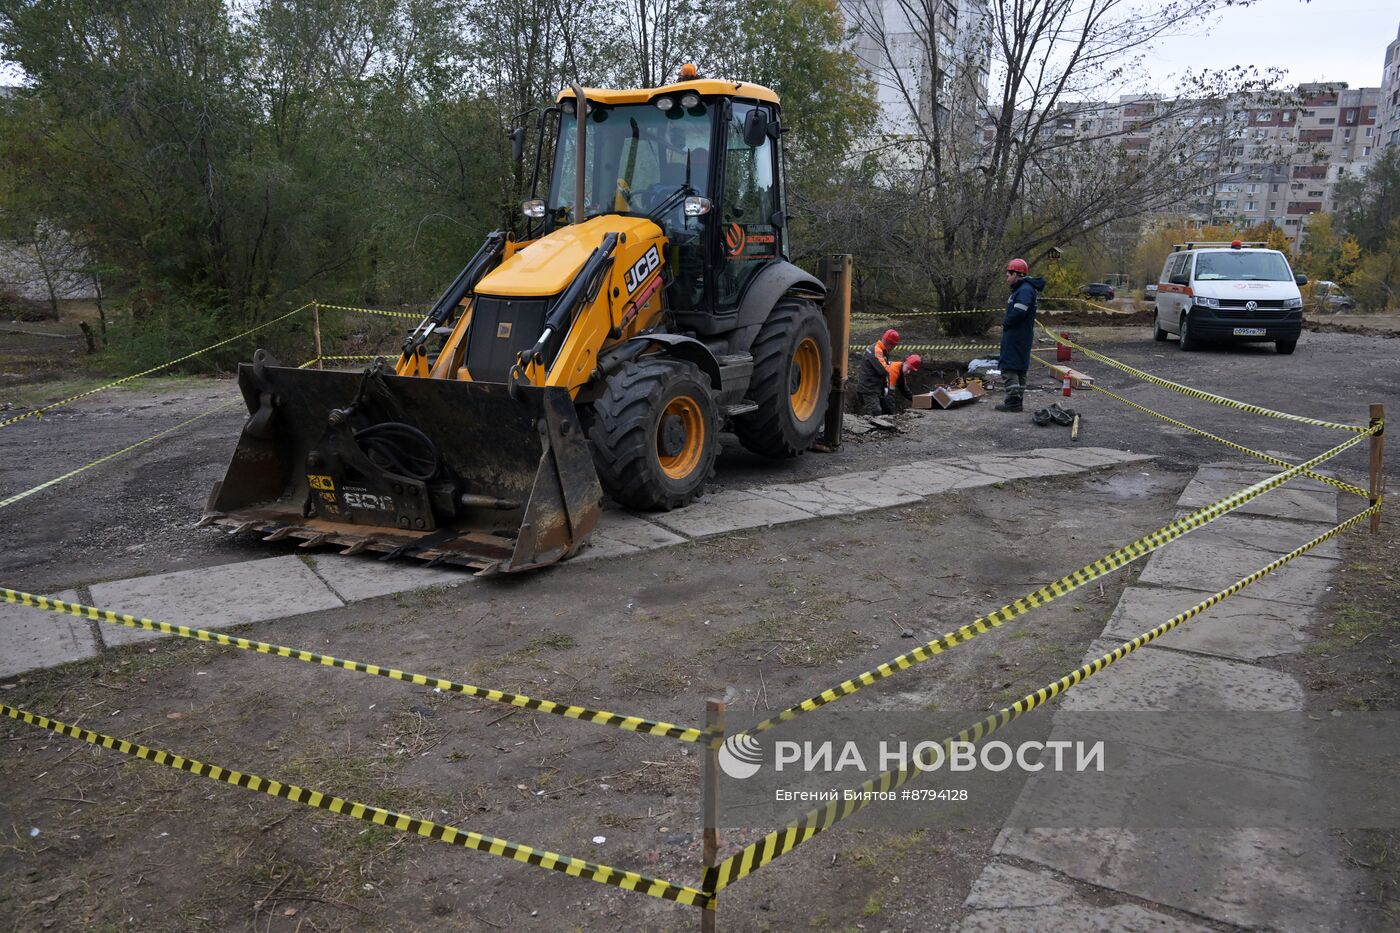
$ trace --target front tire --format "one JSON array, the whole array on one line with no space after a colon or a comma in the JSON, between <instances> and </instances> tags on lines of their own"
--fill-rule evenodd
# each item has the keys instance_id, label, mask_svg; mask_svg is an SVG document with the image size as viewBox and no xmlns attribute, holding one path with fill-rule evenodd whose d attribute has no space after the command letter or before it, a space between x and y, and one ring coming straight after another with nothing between
<instances>
[{"instance_id":1,"label":"front tire","mask_svg":"<svg viewBox=\"0 0 1400 933\"><path fill-rule=\"evenodd\" d=\"M751 349L755 367L747 396L758 408L733 420L733 430L746 449L767 457L778 459L795 457L810 447L823 427L830 388L831 364L830 340L824 320L815 304L804 299L784 298L778 302L761 328Z\"/></svg>"},{"instance_id":2,"label":"front tire","mask_svg":"<svg viewBox=\"0 0 1400 933\"><path fill-rule=\"evenodd\" d=\"M1155 341L1161 342L1167 340L1167 332L1162 326L1160 309L1154 309L1154 330L1153 337Z\"/></svg>"},{"instance_id":3,"label":"front tire","mask_svg":"<svg viewBox=\"0 0 1400 933\"><path fill-rule=\"evenodd\" d=\"M1284 355L1291 355L1295 350L1297 343L1297 338L1275 341L1276 353Z\"/></svg>"},{"instance_id":4,"label":"front tire","mask_svg":"<svg viewBox=\"0 0 1400 933\"><path fill-rule=\"evenodd\" d=\"M647 358L626 364L608 381L603 396L593 404L590 440L595 465L604 491L620 504L630 509L666 511L683 506L700 496L713 471L718 449L718 416L708 379L691 363L669 359Z\"/></svg>"},{"instance_id":5,"label":"front tire","mask_svg":"<svg viewBox=\"0 0 1400 933\"><path fill-rule=\"evenodd\" d=\"M1189 314L1183 314L1180 321L1179 329L1180 333L1179 344L1179 350L1190 352L1200 349L1200 342L1190 334Z\"/></svg>"}]
</instances>

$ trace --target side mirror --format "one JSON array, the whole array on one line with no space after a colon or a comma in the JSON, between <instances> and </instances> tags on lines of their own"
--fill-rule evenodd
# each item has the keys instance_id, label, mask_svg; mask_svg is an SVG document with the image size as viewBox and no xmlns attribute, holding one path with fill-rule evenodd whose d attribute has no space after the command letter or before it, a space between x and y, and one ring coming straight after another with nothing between
<instances>
[{"instance_id":1,"label":"side mirror","mask_svg":"<svg viewBox=\"0 0 1400 933\"><path fill-rule=\"evenodd\" d=\"M1295 277L1295 283L1301 287L1307 285L1309 280L1306 275L1298 274Z\"/></svg>"},{"instance_id":2,"label":"side mirror","mask_svg":"<svg viewBox=\"0 0 1400 933\"><path fill-rule=\"evenodd\" d=\"M511 146L512 159L517 162L521 160L523 156L525 139L525 127L518 127L509 131L509 135Z\"/></svg>"},{"instance_id":3,"label":"side mirror","mask_svg":"<svg viewBox=\"0 0 1400 933\"><path fill-rule=\"evenodd\" d=\"M745 119L743 131L743 138L746 145L752 148L756 148L763 145L768 135L769 122L766 111L756 107L749 112Z\"/></svg>"},{"instance_id":4,"label":"side mirror","mask_svg":"<svg viewBox=\"0 0 1400 933\"><path fill-rule=\"evenodd\" d=\"M1171 284L1184 286L1189 285L1189 277L1184 274L1177 274L1170 277L1169 281Z\"/></svg>"}]
</instances>

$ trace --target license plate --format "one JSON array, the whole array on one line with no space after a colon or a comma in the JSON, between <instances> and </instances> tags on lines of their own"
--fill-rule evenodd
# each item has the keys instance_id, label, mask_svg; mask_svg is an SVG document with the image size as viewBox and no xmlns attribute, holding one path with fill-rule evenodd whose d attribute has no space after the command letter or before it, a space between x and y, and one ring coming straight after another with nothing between
<instances>
[{"instance_id":1,"label":"license plate","mask_svg":"<svg viewBox=\"0 0 1400 933\"><path fill-rule=\"evenodd\" d=\"M1233 336L1265 336L1266 332L1265 328L1242 328L1238 327L1233 329Z\"/></svg>"}]
</instances>

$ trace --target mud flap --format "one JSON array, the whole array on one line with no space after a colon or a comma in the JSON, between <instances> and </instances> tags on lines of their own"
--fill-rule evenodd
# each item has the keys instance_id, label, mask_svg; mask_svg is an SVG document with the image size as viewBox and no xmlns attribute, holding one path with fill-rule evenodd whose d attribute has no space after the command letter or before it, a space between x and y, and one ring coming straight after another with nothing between
<instances>
[{"instance_id":1,"label":"mud flap","mask_svg":"<svg viewBox=\"0 0 1400 933\"><path fill-rule=\"evenodd\" d=\"M223 480L213 488L203 523L266 532L269 539L300 538L304 546L341 545L347 554L364 551L470 566L483 573L519 571L548 565L572 555L584 545L601 515L601 490L584 434L567 390L397 376L375 370L362 373L305 370L276 366L261 353L239 370L239 384L250 414Z\"/></svg>"}]
</instances>

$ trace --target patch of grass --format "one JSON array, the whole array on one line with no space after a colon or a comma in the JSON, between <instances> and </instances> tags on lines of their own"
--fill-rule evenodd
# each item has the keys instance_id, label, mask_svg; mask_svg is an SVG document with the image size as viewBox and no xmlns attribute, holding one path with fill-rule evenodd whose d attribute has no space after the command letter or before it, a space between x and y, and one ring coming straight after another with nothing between
<instances>
[{"instance_id":1,"label":"patch of grass","mask_svg":"<svg viewBox=\"0 0 1400 933\"><path fill-rule=\"evenodd\" d=\"M531 639L522 647L493 658L479 660L472 665L471 672L477 676L492 674L506 667L527 663L536 660L544 650L564 650L576 647L576 640L568 634L547 630Z\"/></svg>"},{"instance_id":2,"label":"patch of grass","mask_svg":"<svg viewBox=\"0 0 1400 933\"><path fill-rule=\"evenodd\" d=\"M862 909L862 915L866 917L874 917L880 914L883 907L883 901L881 896L878 892L870 894Z\"/></svg>"}]
</instances>

